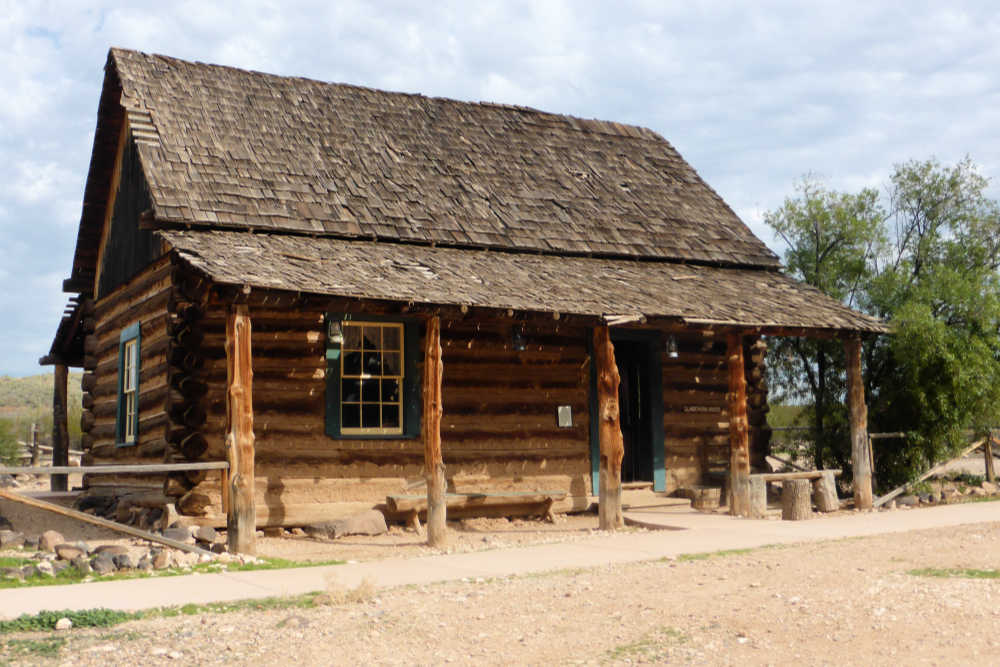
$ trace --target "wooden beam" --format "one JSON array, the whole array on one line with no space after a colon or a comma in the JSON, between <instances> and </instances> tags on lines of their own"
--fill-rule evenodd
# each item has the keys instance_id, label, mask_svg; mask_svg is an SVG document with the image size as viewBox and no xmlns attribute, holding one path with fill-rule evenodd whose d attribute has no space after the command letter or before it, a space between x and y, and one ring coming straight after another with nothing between
<instances>
[{"instance_id":1,"label":"wooden beam","mask_svg":"<svg viewBox=\"0 0 1000 667\"><path fill-rule=\"evenodd\" d=\"M996 481L993 456L993 437L992 434L984 440L984 447L985 479L991 483Z\"/></svg>"},{"instance_id":2,"label":"wooden beam","mask_svg":"<svg viewBox=\"0 0 1000 667\"><path fill-rule=\"evenodd\" d=\"M226 462L201 462L158 464L118 464L83 466L69 466L35 467L26 466L6 467L0 466L0 474L33 474L38 475L53 474L141 474L207 470L226 470L230 465Z\"/></svg>"},{"instance_id":3,"label":"wooden beam","mask_svg":"<svg viewBox=\"0 0 1000 667\"><path fill-rule=\"evenodd\" d=\"M742 338L739 334L731 333L727 335L727 355L729 384L728 403L730 439L730 514L736 516L749 517L751 512L749 477L750 472L749 451L749 434L747 414L747 395Z\"/></svg>"},{"instance_id":4,"label":"wooden beam","mask_svg":"<svg viewBox=\"0 0 1000 667\"><path fill-rule=\"evenodd\" d=\"M603 530L615 530L624 526L621 501L621 467L624 454L624 447L620 421L619 389L620 377L615 358L614 347L610 338L610 331L607 325L595 326L593 346L597 379L598 430L600 451L599 528Z\"/></svg>"},{"instance_id":5,"label":"wooden beam","mask_svg":"<svg viewBox=\"0 0 1000 667\"><path fill-rule=\"evenodd\" d=\"M906 483L898 487L886 494L878 498L873 504L874 507L879 507L898 496L915 484L923 481L945 470L950 463L966 456L980 447L983 446L986 440L980 440L975 442L963 450L956 456L933 467L915 480Z\"/></svg>"},{"instance_id":6,"label":"wooden beam","mask_svg":"<svg viewBox=\"0 0 1000 667\"><path fill-rule=\"evenodd\" d=\"M0 498L8 500L94 525L105 528L188 552L203 555L213 556L212 553L203 549L129 526L81 512L63 507L59 505L20 495L0 488Z\"/></svg>"},{"instance_id":7,"label":"wooden beam","mask_svg":"<svg viewBox=\"0 0 1000 667\"><path fill-rule=\"evenodd\" d=\"M424 445L425 473L427 481L427 540L429 547L443 547L447 540L447 504L445 499L446 481L441 446L442 389L443 366L440 339L440 317L432 316L426 321L425 348L423 375L423 413L422 434Z\"/></svg>"},{"instance_id":8,"label":"wooden beam","mask_svg":"<svg viewBox=\"0 0 1000 667\"><path fill-rule=\"evenodd\" d=\"M229 510L227 514L227 533L228 549L230 553L242 553L252 555L256 553L256 513L254 493L254 475L255 439L253 430L254 420L252 400L251 322L246 304L231 306L227 319L226 338L227 379L227 451L229 462Z\"/></svg>"},{"instance_id":9,"label":"wooden beam","mask_svg":"<svg viewBox=\"0 0 1000 667\"><path fill-rule=\"evenodd\" d=\"M861 362L861 337L853 337L845 340L844 345L846 358L847 392L852 450L853 479L855 509L869 509L873 508L872 473L870 442L867 431L867 408L865 401Z\"/></svg>"},{"instance_id":10,"label":"wooden beam","mask_svg":"<svg viewBox=\"0 0 1000 667\"><path fill-rule=\"evenodd\" d=\"M67 408L67 397L68 367L63 363L55 363L54 371L53 410L52 445L52 467L68 466L69 460L69 442ZM64 474L54 474L50 479L50 491L68 491L68 477Z\"/></svg>"}]
</instances>

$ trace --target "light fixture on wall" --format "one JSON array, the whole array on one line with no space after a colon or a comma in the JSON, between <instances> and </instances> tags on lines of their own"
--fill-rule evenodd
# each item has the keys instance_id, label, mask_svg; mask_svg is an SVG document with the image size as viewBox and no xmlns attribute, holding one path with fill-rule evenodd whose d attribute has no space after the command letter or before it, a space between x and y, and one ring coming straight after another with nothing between
<instances>
[{"instance_id":1,"label":"light fixture on wall","mask_svg":"<svg viewBox=\"0 0 1000 667\"><path fill-rule=\"evenodd\" d=\"M675 359L678 357L678 349L677 342L675 336L671 335L667 337L665 347L665 351L668 358Z\"/></svg>"},{"instance_id":2,"label":"light fixture on wall","mask_svg":"<svg viewBox=\"0 0 1000 667\"><path fill-rule=\"evenodd\" d=\"M524 351L526 348L526 343L523 326L520 325L513 328L512 333L511 344L514 351Z\"/></svg>"}]
</instances>

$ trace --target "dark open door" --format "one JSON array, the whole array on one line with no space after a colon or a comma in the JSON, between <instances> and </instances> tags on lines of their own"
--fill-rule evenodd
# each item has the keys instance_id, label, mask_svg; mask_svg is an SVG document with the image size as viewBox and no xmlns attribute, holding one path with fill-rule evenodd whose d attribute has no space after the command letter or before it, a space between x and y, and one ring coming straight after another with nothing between
<instances>
[{"instance_id":1,"label":"dark open door","mask_svg":"<svg viewBox=\"0 0 1000 667\"><path fill-rule=\"evenodd\" d=\"M642 342L620 341L615 343L615 356L621 378L619 393L621 425L624 442L624 457L622 465L622 482L653 481L652 394L650 384L650 356L649 345Z\"/></svg>"}]
</instances>

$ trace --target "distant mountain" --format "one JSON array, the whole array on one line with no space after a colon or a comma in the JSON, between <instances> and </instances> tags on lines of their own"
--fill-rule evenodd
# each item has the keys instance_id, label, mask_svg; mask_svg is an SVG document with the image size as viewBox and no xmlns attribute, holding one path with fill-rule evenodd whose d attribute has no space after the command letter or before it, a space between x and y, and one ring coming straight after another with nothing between
<instances>
[{"instance_id":1,"label":"distant mountain","mask_svg":"<svg viewBox=\"0 0 1000 667\"><path fill-rule=\"evenodd\" d=\"M15 378L4 375L0 377L0 416L15 417L44 412L52 413L53 376L51 372L25 377ZM67 403L72 412L81 405L82 393L80 385L81 373L76 372L69 374Z\"/></svg>"}]
</instances>

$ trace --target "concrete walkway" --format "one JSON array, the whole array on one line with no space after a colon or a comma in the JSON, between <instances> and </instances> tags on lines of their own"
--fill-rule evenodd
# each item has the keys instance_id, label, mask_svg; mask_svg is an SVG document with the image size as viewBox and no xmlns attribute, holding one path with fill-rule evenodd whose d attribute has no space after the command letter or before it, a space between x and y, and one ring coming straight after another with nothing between
<instances>
[{"instance_id":1,"label":"concrete walkway","mask_svg":"<svg viewBox=\"0 0 1000 667\"><path fill-rule=\"evenodd\" d=\"M888 512L851 514L802 522L736 519L721 515L707 515L690 510L654 507L634 508L626 512L626 519L666 529L639 533L600 534L578 541L486 551L296 569L192 575L0 590L0 619L47 610L105 608L126 610L293 595L328 589L331 584L352 589L367 579L379 588L481 577L498 577L571 568L594 567L723 550L863 536L931 528L1000 521L1000 503L987 502Z\"/></svg>"}]
</instances>

